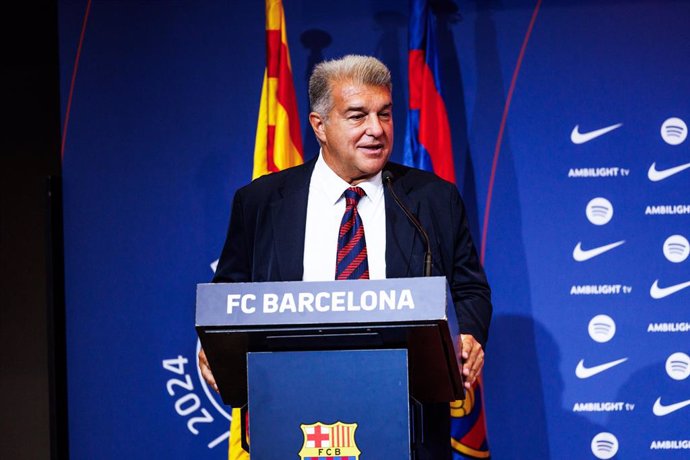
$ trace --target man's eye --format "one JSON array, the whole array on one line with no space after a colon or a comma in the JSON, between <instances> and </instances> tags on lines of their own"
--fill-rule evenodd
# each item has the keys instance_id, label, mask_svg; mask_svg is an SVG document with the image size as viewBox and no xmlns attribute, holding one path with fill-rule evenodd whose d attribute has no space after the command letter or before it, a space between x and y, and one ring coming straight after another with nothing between
<instances>
[{"instance_id":1,"label":"man's eye","mask_svg":"<svg viewBox=\"0 0 690 460\"><path fill-rule=\"evenodd\" d=\"M380 114L379 112L379 117L382 118L390 118L391 114L390 112L381 112Z\"/></svg>"},{"instance_id":2,"label":"man's eye","mask_svg":"<svg viewBox=\"0 0 690 460\"><path fill-rule=\"evenodd\" d=\"M355 115L351 115L349 118L349 119L354 120L359 120L365 117L364 116L363 114L357 114Z\"/></svg>"}]
</instances>

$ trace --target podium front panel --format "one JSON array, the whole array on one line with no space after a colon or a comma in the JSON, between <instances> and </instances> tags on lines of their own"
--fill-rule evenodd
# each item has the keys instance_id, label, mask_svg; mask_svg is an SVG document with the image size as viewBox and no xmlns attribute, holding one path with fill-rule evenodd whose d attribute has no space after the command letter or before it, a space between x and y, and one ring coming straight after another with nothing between
<instances>
[{"instance_id":1,"label":"podium front panel","mask_svg":"<svg viewBox=\"0 0 690 460\"><path fill-rule=\"evenodd\" d=\"M251 457L266 460L293 458L332 457L374 459L405 460L410 459L410 441L407 354L406 350L351 350L343 351L248 353L248 372L250 449Z\"/></svg>"}]
</instances>

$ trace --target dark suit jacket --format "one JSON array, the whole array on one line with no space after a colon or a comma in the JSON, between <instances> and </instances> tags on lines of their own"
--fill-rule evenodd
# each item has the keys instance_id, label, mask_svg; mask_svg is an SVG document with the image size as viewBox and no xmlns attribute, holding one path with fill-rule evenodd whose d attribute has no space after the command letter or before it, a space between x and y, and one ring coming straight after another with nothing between
<instances>
[{"instance_id":1,"label":"dark suit jacket","mask_svg":"<svg viewBox=\"0 0 690 460\"><path fill-rule=\"evenodd\" d=\"M227 237L213 282L226 282L298 281L302 279L304 242L309 185L315 161L259 178L235 193ZM393 172L393 188L399 197L418 218L429 235L432 247L433 275L447 277L458 314L461 332L471 334L484 346L486 342L491 314L490 290L473 244L467 223L464 205L455 185L445 181L430 173L388 162L384 169ZM424 241L385 188L386 236L386 278L422 277L425 248Z\"/></svg>"}]
</instances>

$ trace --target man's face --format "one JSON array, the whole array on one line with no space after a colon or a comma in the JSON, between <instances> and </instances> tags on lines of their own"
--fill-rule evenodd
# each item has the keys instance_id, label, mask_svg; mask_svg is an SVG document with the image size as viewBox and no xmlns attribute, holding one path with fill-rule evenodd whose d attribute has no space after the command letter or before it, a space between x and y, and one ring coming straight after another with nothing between
<instances>
[{"instance_id":1,"label":"man's face","mask_svg":"<svg viewBox=\"0 0 690 460\"><path fill-rule=\"evenodd\" d=\"M310 115L310 121L317 137L321 143L324 160L339 177L354 185L377 174L384 167L392 151L393 135L392 100L390 91L385 87L356 84L346 81L331 83L333 106L326 119L313 111Z\"/></svg>"}]
</instances>

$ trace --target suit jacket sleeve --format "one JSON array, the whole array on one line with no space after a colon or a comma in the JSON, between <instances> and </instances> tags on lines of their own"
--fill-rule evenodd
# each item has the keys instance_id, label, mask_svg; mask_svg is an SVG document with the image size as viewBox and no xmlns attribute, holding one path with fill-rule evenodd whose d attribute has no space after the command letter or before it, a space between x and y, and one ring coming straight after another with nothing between
<instances>
[{"instance_id":1,"label":"suit jacket sleeve","mask_svg":"<svg viewBox=\"0 0 690 460\"><path fill-rule=\"evenodd\" d=\"M472 335L484 348L488 339L488 331L492 313L491 294L485 273L480 263L470 232L464 205L456 187L454 185L450 198L450 207L453 230L453 243L452 268L450 273L446 273L458 316L461 333Z\"/></svg>"}]
</instances>

